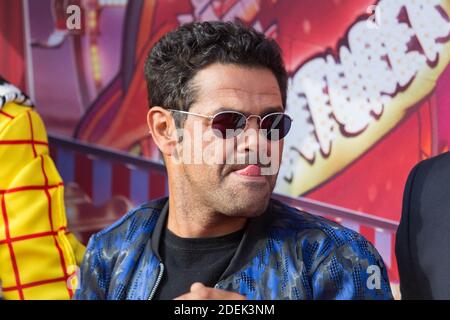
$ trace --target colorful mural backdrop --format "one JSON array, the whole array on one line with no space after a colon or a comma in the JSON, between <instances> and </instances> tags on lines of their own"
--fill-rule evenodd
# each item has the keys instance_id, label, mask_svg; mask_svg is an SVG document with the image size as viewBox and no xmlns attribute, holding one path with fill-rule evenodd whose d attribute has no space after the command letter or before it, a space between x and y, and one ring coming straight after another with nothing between
<instances>
[{"instance_id":1,"label":"colorful mural backdrop","mask_svg":"<svg viewBox=\"0 0 450 320\"><path fill-rule=\"evenodd\" d=\"M423 159L447 151L450 139L450 0L224 0L220 1L208 0L48 0L32 1L1 0L0 5L0 73L31 95L51 134L61 135L139 155L158 161L159 156L146 128L147 95L143 72L143 65L150 47L166 32L185 22L211 20L240 20L277 40L283 51L289 75L287 112L294 117L294 127L285 144L284 158L275 192L296 196L302 196L396 221L400 218L402 194L407 175L414 164Z\"/></svg>"}]
</instances>

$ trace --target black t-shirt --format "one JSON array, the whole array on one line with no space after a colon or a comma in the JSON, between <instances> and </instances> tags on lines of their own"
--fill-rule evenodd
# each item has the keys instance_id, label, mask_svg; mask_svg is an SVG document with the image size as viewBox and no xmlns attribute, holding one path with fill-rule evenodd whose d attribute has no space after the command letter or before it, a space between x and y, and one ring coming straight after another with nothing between
<instances>
[{"instance_id":1,"label":"black t-shirt","mask_svg":"<svg viewBox=\"0 0 450 320\"><path fill-rule=\"evenodd\" d=\"M173 299L183 294L188 293L191 285L195 282L200 282L209 287L214 287L214 286L228 266L241 240L244 233L244 229L238 231L224 236L209 238L182 238L175 235L169 230L165 228L161 235L159 252L164 265L164 273L160 284L157 289L154 299L159 300Z\"/></svg>"}]
</instances>

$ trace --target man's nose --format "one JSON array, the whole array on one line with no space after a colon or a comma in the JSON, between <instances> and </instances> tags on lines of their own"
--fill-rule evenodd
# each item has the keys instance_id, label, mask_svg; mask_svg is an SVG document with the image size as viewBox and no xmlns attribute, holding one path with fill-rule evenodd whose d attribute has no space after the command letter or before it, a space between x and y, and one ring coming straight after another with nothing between
<instances>
[{"instance_id":1,"label":"man's nose","mask_svg":"<svg viewBox=\"0 0 450 320\"><path fill-rule=\"evenodd\" d=\"M243 134L243 141L239 144L243 144L243 148L247 151L252 152L258 152L259 140L260 118L256 116L250 116L247 120L247 126Z\"/></svg>"},{"instance_id":2,"label":"man's nose","mask_svg":"<svg viewBox=\"0 0 450 320\"><path fill-rule=\"evenodd\" d=\"M246 129L253 128L253 130L258 131L260 127L260 124L261 120L260 116L256 115L250 115L247 119L247 125Z\"/></svg>"}]
</instances>

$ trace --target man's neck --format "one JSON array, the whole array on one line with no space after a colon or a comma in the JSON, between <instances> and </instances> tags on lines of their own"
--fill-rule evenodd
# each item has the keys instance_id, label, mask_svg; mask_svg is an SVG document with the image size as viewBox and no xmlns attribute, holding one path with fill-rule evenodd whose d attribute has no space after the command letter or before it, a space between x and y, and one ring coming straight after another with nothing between
<instances>
[{"instance_id":1,"label":"man's neck","mask_svg":"<svg viewBox=\"0 0 450 320\"><path fill-rule=\"evenodd\" d=\"M230 217L220 213L216 212L210 208L198 204L194 205L185 202L181 203L177 202L173 197L169 197L169 207L167 227L171 232L180 237L187 238L217 237L235 232L243 228L245 225L247 218L239 217Z\"/></svg>"}]
</instances>

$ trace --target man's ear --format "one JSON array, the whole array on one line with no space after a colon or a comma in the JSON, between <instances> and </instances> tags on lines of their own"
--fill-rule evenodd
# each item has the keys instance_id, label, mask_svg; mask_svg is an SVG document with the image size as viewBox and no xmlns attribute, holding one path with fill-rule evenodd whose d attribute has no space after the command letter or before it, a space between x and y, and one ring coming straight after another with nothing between
<instances>
[{"instance_id":1,"label":"man's ear","mask_svg":"<svg viewBox=\"0 0 450 320\"><path fill-rule=\"evenodd\" d=\"M162 154L166 156L170 156L174 154L177 143L177 136L176 127L170 112L163 108L158 106L155 106L150 108L147 114L147 122L150 134L152 135L153 140L158 147Z\"/></svg>"}]
</instances>

